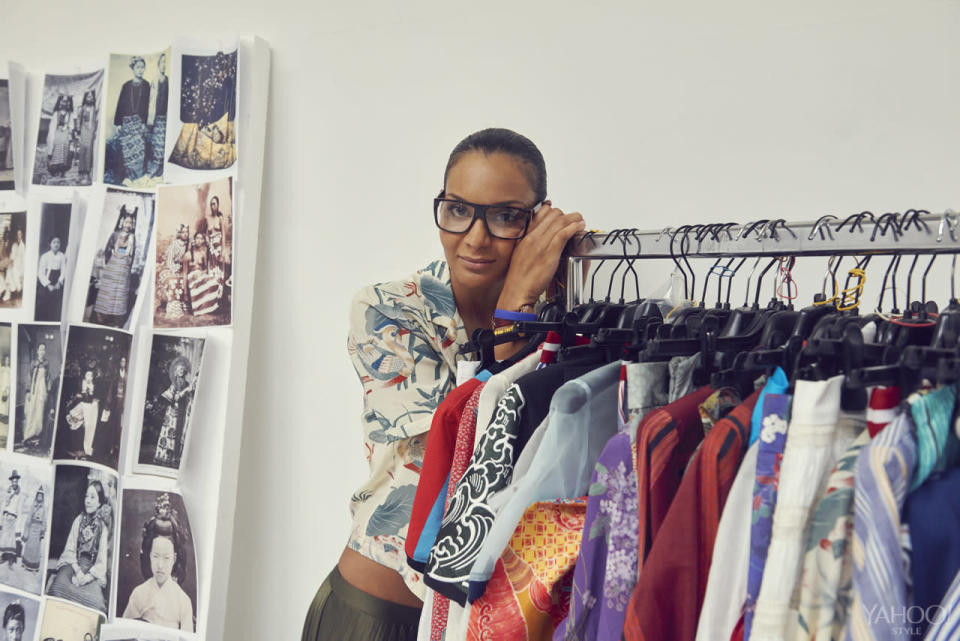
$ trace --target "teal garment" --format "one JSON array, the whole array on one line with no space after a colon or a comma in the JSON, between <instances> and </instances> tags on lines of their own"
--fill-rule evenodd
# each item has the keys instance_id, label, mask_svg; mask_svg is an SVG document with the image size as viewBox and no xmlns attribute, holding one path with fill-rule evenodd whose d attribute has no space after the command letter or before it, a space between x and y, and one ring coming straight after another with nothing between
<instances>
[{"instance_id":1,"label":"teal garment","mask_svg":"<svg viewBox=\"0 0 960 641\"><path fill-rule=\"evenodd\" d=\"M764 416L763 407L765 398L767 394L783 394L787 392L789 388L789 382L783 368L777 367L773 374L769 377L758 398L751 417L751 431L748 446L753 444L759 438L762 427L762 423Z\"/></svg>"},{"instance_id":2,"label":"teal garment","mask_svg":"<svg viewBox=\"0 0 960 641\"><path fill-rule=\"evenodd\" d=\"M940 387L925 393L912 395L908 400L913 420L916 427L917 446L918 452L916 469L910 489L914 491L922 485L934 470L938 463L946 460L946 448L952 422L952 417L957 393L954 385Z\"/></svg>"}]
</instances>

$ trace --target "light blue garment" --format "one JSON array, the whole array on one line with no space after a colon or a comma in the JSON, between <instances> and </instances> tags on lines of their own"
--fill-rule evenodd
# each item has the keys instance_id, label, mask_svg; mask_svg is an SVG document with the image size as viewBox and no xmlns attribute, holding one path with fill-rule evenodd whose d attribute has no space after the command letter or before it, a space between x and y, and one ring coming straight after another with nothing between
<instances>
[{"instance_id":1,"label":"light blue garment","mask_svg":"<svg viewBox=\"0 0 960 641\"><path fill-rule=\"evenodd\" d=\"M514 493L498 515L484 541L470 573L469 600L473 602L482 595L498 560L507 546L525 510L532 504L539 501L575 498L586 495L595 463L608 440L618 431L617 402L620 362L617 361L594 370L579 378L569 381L559 388L552 398L543 439L527 473L518 480Z\"/></svg>"},{"instance_id":2,"label":"light blue garment","mask_svg":"<svg viewBox=\"0 0 960 641\"><path fill-rule=\"evenodd\" d=\"M916 471L911 484L910 491L916 490L925 482L939 462L945 460L946 445L952 423L951 419L956 399L956 389L952 384L932 390L926 393L913 395L908 399L916 430L918 454Z\"/></svg>"},{"instance_id":3,"label":"light blue garment","mask_svg":"<svg viewBox=\"0 0 960 641\"><path fill-rule=\"evenodd\" d=\"M759 438L762 427L762 422L764 417L763 402L767 394L785 394L789 388L789 382L783 368L777 367L773 374L769 378L766 383L759 396L751 417L751 430L749 444L750 446Z\"/></svg>"}]
</instances>

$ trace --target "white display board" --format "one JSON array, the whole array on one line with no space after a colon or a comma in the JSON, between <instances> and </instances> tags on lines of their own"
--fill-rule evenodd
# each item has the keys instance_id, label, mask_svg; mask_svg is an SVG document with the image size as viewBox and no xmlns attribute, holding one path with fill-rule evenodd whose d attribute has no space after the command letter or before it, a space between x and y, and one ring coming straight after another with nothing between
<instances>
[{"instance_id":1,"label":"white display board","mask_svg":"<svg viewBox=\"0 0 960 641\"><path fill-rule=\"evenodd\" d=\"M261 37L240 37L228 42L180 40L170 33L171 83L179 82L181 57L236 50L235 121L228 123L236 133L235 160L220 168L184 169L168 162L190 129L179 121L179 101L170 100L165 149L161 150L170 170L164 172L162 184L103 185L105 167L104 138L111 129L112 106L100 104L96 117L97 141L87 184L56 184L71 181L84 182L83 160L75 161L65 175L53 168L58 155L36 150L54 137L48 108L52 69L35 70L3 61L0 77L8 80L16 172L16 191L0 191L0 225L12 234L26 224L21 304L13 307L0 299L0 323L10 323L11 344L4 353L11 357L11 381L18 382L17 363L22 361L32 370L37 359L32 353L17 355L19 329L33 327L42 263L37 265L53 232L42 228L57 215L70 220L68 237L63 226L66 281L60 321L38 329L61 339L57 364L51 359L49 370L58 372L51 394L64 390L48 450L26 451L15 438L17 402L10 401L9 428L6 450L0 449L0 470L49 467L54 487L47 508L51 508L73 476L104 479L113 519L108 597L103 610L112 621L124 613L117 601L117 578L129 558L139 532L121 535L122 524L137 495L123 504L127 489L182 496L181 523L189 519L190 549L196 564L191 585L194 589L196 628L193 633L158 629L173 638L222 639L228 589L252 310L259 224L270 61L270 48ZM227 303L219 302L228 324L210 327L192 317L198 326L185 329L164 327L156 309L159 270L156 246L165 231L157 209L151 209L161 197L137 195L160 192L176 197L176 185L212 184L219 179L228 187L223 209L229 199L231 274L219 281L221 297L227 283L232 295ZM141 464L139 429L144 420L153 332L179 337L202 337L205 346L178 472ZM93 425L102 426L111 419L102 392L88 394L97 401L84 401L82 383L71 406L66 399L73 370L88 368L85 363L72 363L73 353L86 353L75 346L80 336L132 336L127 366L99 363L99 370L123 371L123 435L117 452L100 461L86 440L77 460L65 458L62 432L71 437L72 418L86 430L81 407L95 407ZM98 304L91 304L91 274L102 267L103 239L111 236L106 203L111 202L108 189L120 192L116 202L137 203L136 223L151 230L132 233L134 258L143 261L142 284L122 331L112 332L92 324ZM44 620L43 606L38 616L50 632L80 630L90 609L76 615L51 595L38 597L42 604L55 602L58 620ZM71 60L58 72L64 77L109 68L108 54L91 43L90 49L77 57L90 56L84 65ZM63 126L64 140L72 136L71 154L82 154L83 133L78 125ZM55 573L42 566L39 572L48 593ZM111 77L105 72L105 81L95 77L97 92L108 86ZM218 136L224 123L206 124ZM101 353L127 356L122 350ZM151 503L139 510L149 512L155 505ZM38 620L31 635L41 632ZM109 409L121 410L115 402Z\"/></svg>"}]
</instances>

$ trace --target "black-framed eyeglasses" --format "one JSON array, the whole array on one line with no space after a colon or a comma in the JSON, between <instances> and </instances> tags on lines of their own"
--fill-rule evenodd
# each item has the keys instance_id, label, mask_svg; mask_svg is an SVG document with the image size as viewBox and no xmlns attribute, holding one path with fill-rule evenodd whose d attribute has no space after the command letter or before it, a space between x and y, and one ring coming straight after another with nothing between
<instances>
[{"instance_id":1,"label":"black-framed eyeglasses","mask_svg":"<svg viewBox=\"0 0 960 641\"><path fill-rule=\"evenodd\" d=\"M525 234L536 208L523 208L498 205L481 205L451 198L438 197L434 199L434 217L437 227L446 232L458 234L467 233L478 218L482 219L487 232L493 237L511 240L522 238Z\"/></svg>"}]
</instances>

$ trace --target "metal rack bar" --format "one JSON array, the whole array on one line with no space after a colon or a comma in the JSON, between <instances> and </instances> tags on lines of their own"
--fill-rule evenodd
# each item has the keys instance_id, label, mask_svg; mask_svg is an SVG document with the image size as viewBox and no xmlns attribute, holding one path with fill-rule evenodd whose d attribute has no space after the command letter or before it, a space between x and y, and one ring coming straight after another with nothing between
<instances>
[{"instance_id":1,"label":"metal rack bar","mask_svg":"<svg viewBox=\"0 0 960 641\"><path fill-rule=\"evenodd\" d=\"M831 215L822 217L816 221L786 222L782 219L742 223L688 225L660 230L616 230L609 232L588 232L574 244L568 260L567 301L569 307L580 297L583 280L583 262L593 259L668 259L684 255L688 258L826 256L960 253L960 214L949 210L936 215L922 210L910 210L903 213L889 213L878 216L868 212L852 215L843 220Z\"/></svg>"}]
</instances>

